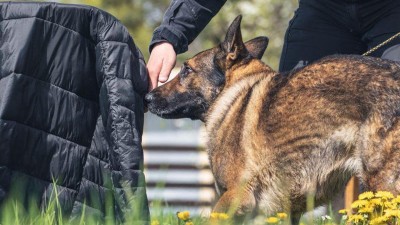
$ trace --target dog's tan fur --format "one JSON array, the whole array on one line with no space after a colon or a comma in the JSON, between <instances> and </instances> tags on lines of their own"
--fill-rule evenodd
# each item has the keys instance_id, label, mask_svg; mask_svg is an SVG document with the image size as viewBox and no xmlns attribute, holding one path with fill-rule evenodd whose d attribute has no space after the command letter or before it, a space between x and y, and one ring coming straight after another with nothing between
<instances>
[{"instance_id":1,"label":"dog's tan fur","mask_svg":"<svg viewBox=\"0 0 400 225\"><path fill-rule=\"evenodd\" d=\"M155 90L147 97L150 111L165 117L187 117L204 120L208 135L208 151L211 168L221 195L213 211L225 212L236 205L236 214L243 214L260 210L267 214L283 211L288 212L297 220L306 207L306 196L311 193L315 194L316 206L325 203L341 190L352 174L360 178L366 190L376 191L383 190L400 194L400 121L400 67L395 63L375 58L356 56L331 56L288 74L279 74L259 60L267 45L261 46L262 41L251 41L243 45L240 32L240 17L232 23L225 40L221 45L198 54L187 62L189 75L179 76L169 83ZM192 107L176 110L169 110L173 105L178 92L202 96L202 101L193 96L194 102ZM219 73L223 74L225 79L222 84L209 77ZM194 106L198 103L204 107L204 112ZM197 113L194 117L190 112L193 107ZM184 97L177 97L183 102Z\"/></svg>"}]
</instances>

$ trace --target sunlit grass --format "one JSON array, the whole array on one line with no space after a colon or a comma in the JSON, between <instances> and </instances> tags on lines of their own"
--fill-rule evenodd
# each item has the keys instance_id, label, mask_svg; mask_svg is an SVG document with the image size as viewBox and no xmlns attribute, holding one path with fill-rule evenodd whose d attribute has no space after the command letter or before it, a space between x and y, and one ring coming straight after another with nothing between
<instances>
[{"instance_id":1,"label":"sunlit grass","mask_svg":"<svg viewBox=\"0 0 400 225\"><path fill-rule=\"evenodd\" d=\"M343 209L338 212L343 215L340 221L334 221L334 215L325 215L321 217L315 217L311 220L303 220L300 225L381 225L385 224L394 225L400 225L400 196L395 196L388 192L381 191L374 193L370 192L366 192L359 195L359 199L353 202L351 211ZM45 209L38 209L33 203L27 208L22 205L16 198L5 203L1 209L0 214L0 225L98 225L103 224L108 225L112 225L116 224L112 213L106 213L107 220L102 220L86 215L84 207L80 217L72 221L63 217L59 200L55 197L60 194L55 191L50 197L50 201ZM233 216L225 213L212 213L208 215L193 215L188 211L184 211L172 213L160 201L151 203L152 213L150 225L229 225L234 224ZM282 212L279 212L273 215L260 215L250 218L246 218L243 222L244 225L268 225L273 224L286 225L290 225L290 215ZM137 224L138 218L141 218L141 212L134 209L141 208L136 206L133 198L130 202L131 209L125 216L126 220L124 224ZM127 192L126 196L133 196L132 193Z\"/></svg>"}]
</instances>

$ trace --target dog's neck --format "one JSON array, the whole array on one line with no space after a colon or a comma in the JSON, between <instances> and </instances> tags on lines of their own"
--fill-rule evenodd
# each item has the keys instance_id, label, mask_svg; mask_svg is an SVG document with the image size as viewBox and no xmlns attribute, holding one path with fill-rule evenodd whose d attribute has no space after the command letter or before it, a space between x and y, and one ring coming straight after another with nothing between
<instances>
[{"instance_id":1,"label":"dog's neck","mask_svg":"<svg viewBox=\"0 0 400 225\"><path fill-rule=\"evenodd\" d=\"M255 84L262 80L269 83L277 73L268 66L261 62L262 61L257 60L257 62L253 62L252 65L248 64L248 66L243 64L242 66L237 67L230 72L231 78L229 81L231 83L226 83L222 91L211 105L208 110L205 116L202 120L205 124L208 131L216 129L213 128L220 126L221 122L224 120L225 116L230 110L234 110L232 107L233 103L239 98L247 93L252 89ZM265 91L268 92L269 89Z\"/></svg>"},{"instance_id":2,"label":"dog's neck","mask_svg":"<svg viewBox=\"0 0 400 225\"><path fill-rule=\"evenodd\" d=\"M226 79L225 84L224 90L225 89L231 86L236 83L243 78L262 73L266 75L276 73L273 69L264 63L260 60L256 59L252 58L254 59L246 60L234 65L226 71L225 75Z\"/></svg>"}]
</instances>

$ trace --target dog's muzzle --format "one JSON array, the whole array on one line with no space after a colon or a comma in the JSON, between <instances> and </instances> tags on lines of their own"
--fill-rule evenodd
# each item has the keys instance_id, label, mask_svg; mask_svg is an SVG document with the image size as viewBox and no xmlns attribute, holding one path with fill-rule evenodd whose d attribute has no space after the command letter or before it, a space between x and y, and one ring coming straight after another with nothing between
<instances>
[{"instance_id":1,"label":"dog's muzzle","mask_svg":"<svg viewBox=\"0 0 400 225\"><path fill-rule=\"evenodd\" d=\"M167 101L163 98L161 98L159 93L153 92L149 92L151 93L146 94L144 98L145 106L149 111L158 115L160 112L164 110L164 109L167 105Z\"/></svg>"},{"instance_id":2,"label":"dog's muzzle","mask_svg":"<svg viewBox=\"0 0 400 225\"><path fill-rule=\"evenodd\" d=\"M155 98L154 93L150 92L151 93L146 94L144 100L145 100L145 104L147 105L151 103Z\"/></svg>"}]
</instances>

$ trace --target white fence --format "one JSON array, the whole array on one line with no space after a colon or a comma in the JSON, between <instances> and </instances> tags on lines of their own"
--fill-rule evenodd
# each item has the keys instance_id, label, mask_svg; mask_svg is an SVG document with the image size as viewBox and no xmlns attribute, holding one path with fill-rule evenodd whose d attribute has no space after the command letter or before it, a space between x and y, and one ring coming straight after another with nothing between
<instances>
[{"instance_id":1,"label":"white fence","mask_svg":"<svg viewBox=\"0 0 400 225\"><path fill-rule=\"evenodd\" d=\"M152 210L152 204L160 201L164 211L169 211L174 212L188 210L193 214L207 214L211 211L211 207L216 196L213 177L209 167L207 154L203 147L200 128L198 124L193 127L182 127L182 123L193 123L185 121L160 121L151 115L146 115L147 122L151 118L153 125L164 127L159 129L149 129L143 136L143 140L145 171L147 186L147 193L150 204L150 210ZM175 129L174 124L180 126L182 129ZM163 125L157 123L168 123Z\"/></svg>"}]
</instances>

